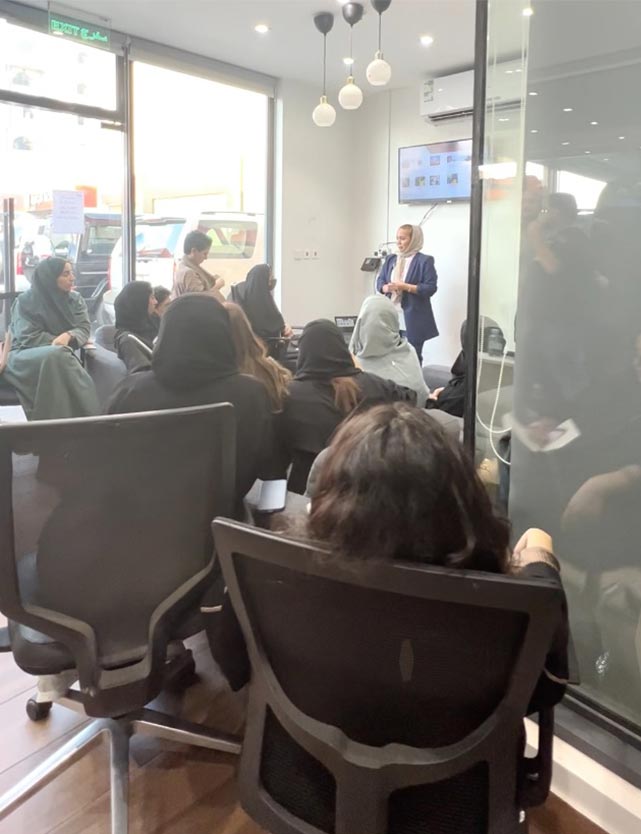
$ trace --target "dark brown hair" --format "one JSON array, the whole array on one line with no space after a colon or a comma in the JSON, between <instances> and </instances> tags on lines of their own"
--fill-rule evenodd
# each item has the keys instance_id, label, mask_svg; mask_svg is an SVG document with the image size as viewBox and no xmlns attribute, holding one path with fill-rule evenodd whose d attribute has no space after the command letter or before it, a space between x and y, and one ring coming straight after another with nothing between
<instances>
[{"instance_id":1,"label":"dark brown hair","mask_svg":"<svg viewBox=\"0 0 641 834\"><path fill-rule=\"evenodd\" d=\"M473 464L458 442L450 440L440 425L424 411L405 404L392 404L375 407L346 421L337 432L322 464L310 510L307 533L310 538L329 545L338 557L353 560L407 560L451 567L506 572L508 560L509 525L494 514L487 494L475 472Z\"/></svg>"},{"instance_id":2,"label":"dark brown hair","mask_svg":"<svg viewBox=\"0 0 641 834\"><path fill-rule=\"evenodd\" d=\"M244 311L237 305L227 301L224 306L228 309L233 340L240 372L253 376L263 383L267 390L273 412L281 412L288 389L288 385L292 377L291 373L268 356L266 348L261 340L256 336Z\"/></svg>"},{"instance_id":3,"label":"dark brown hair","mask_svg":"<svg viewBox=\"0 0 641 834\"><path fill-rule=\"evenodd\" d=\"M334 404L341 414L346 415L350 414L358 405L362 397L362 393L354 377L345 377L334 377L331 381L334 397Z\"/></svg>"}]
</instances>

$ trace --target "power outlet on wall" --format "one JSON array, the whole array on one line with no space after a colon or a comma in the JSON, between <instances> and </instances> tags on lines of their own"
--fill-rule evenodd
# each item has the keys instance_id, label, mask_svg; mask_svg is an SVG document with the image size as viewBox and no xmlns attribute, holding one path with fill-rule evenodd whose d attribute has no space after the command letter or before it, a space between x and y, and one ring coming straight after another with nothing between
<instances>
[{"instance_id":1,"label":"power outlet on wall","mask_svg":"<svg viewBox=\"0 0 641 834\"><path fill-rule=\"evenodd\" d=\"M305 254L304 250L300 249L296 249L295 251L294 249L294 260L303 260L305 255Z\"/></svg>"},{"instance_id":2,"label":"power outlet on wall","mask_svg":"<svg viewBox=\"0 0 641 834\"><path fill-rule=\"evenodd\" d=\"M311 251L310 249L306 249L304 252L304 259L307 260L311 259Z\"/></svg>"},{"instance_id":3,"label":"power outlet on wall","mask_svg":"<svg viewBox=\"0 0 641 834\"><path fill-rule=\"evenodd\" d=\"M311 258L314 260L318 260L319 258L319 251L316 249L312 249L311 252Z\"/></svg>"}]
</instances>

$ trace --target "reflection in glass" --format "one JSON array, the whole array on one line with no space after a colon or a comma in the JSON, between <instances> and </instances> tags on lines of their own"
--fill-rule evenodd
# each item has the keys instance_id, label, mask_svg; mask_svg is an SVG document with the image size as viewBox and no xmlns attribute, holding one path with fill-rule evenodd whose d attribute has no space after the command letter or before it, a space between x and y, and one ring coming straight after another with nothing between
<instances>
[{"instance_id":1,"label":"reflection in glass","mask_svg":"<svg viewBox=\"0 0 641 834\"><path fill-rule=\"evenodd\" d=\"M529 526L540 526L552 533L562 567L582 681L580 694L641 728L641 99L641 20L635 3L532 3L533 15L525 19L511 0L497 0L491 4L485 165L481 313L493 319L503 331L507 347L497 362L503 374L488 376L489 355L480 351L478 454L496 462L497 499L509 510L516 536ZM523 89L508 107L496 108L491 94L504 57L521 53Z\"/></svg>"}]
</instances>

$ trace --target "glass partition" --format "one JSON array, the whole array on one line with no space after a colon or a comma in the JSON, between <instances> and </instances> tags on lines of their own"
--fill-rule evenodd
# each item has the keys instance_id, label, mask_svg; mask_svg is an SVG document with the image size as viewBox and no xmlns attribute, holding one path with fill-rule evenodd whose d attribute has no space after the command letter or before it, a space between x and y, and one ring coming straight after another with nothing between
<instances>
[{"instance_id":1,"label":"glass partition","mask_svg":"<svg viewBox=\"0 0 641 834\"><path fill-rule=\"evenodd\" d=\"M631 726L641 729L641 97L641 16L636 3L614 3L604 0L588 3L494 0L490 5L481 284L481 335L478 376L477 451L485 466L496 502L509 512L516 538L529 526L544 527L553 535L569 603L572 632L582 680L579 696Z\"/></svg>"}]
</instances>

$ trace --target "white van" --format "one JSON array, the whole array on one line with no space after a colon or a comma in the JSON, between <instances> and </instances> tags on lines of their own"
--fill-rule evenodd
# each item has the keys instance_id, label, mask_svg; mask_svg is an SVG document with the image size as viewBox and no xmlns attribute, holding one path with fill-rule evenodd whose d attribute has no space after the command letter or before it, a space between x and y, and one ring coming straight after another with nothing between
<instances>
[{"instance_id":1,"label":"white van","mask_svg":"<svg viewBox=\"0 0 641 834\"><path fill-rule=\"evenodd\" d=\"M243 280L250 268L265 261L264 248L264 215L235 212L202 212L195 217L144 215L136 218L136 279L148 281L154 286L161 285L171 290L176 266L184 254L183 246L186 235L191 231L198 230L208 235L212 242L209 257L202 265L205 270L226 280L223 293L227 293L231 285ZM122 250L122 237L115 244L111 257L109 276L110 292L106 300L112 302L123 287Z\"/></svg>"}]
</instances>

